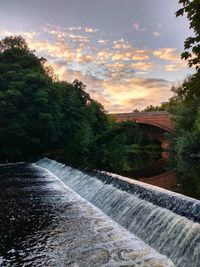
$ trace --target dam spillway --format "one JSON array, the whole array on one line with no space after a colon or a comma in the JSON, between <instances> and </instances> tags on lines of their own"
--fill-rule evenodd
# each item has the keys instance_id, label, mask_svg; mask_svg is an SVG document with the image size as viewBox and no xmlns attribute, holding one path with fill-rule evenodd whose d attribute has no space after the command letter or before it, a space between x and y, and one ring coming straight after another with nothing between
<instances>
[{"instance_id":1,"label":"dam spillway","mask_svg":"<svg viewBox=\"0 0 200 267\"><path fill-rule=\"evenodd\" d=\"M18 163L20 164L8 164L0 165L0 235L0 267L7 267L33 266L42 267L62 267L66 266L73 267L88 267L103 266L107 267L124 266L151 267L174 267L173 263L166 257L161 255L138 238L116 223L100 210L78 195L56 176L52 173L34 164ZM48 160L38 162L39 165L47 165L47 163L55 167L56 163ZM66 167L58 165L63 171ZM67 168L65 171L65 179L67 172Z\"/></svg>"},{"instance_id":2,"label":"dam spillway","mask_svg":"<svg viewBox=\"0 0 200 267\"><path fill-rule=\"evenodd\" d=\"M194 199L178 194L151 186L135 181L131 184L117 176L115 178L112 174L100 173L96 173L88 174L48 159L44 159L36 163L49 170L59 177L64 183L81 196L99 208L115 221L137 236L149 245L172 260L175 265L179 267L200 267L200 226L199 222L200 214L200 202Z\"/></svg>"}]
</instances>

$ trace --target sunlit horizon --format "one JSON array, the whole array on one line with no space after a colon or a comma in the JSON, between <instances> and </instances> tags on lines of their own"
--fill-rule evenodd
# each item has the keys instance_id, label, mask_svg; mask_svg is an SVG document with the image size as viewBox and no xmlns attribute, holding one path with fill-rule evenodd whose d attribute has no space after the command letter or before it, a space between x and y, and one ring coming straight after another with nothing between
<instances>
[{"instance_id":1,"label":"sunlit horizon","mask_svg":"<svg viewBox=\"0 0 200 267\"><path fill-rule=\"evenodd\" d=\"M191 72L185 61L181 59L184 41L190 34L188 23L185 18L176 18L175 13L179 7L173 0L165 1L152 0L151 4L137 0L131 1L127 0L123 1L96 1L88 0L84 2L78 1L65 1L61 0L56 3L52 1L36 1L35 4L22 0L9 2L4 0L0 4L0 38L15 34L19 34L26 38L30 48L35 50L37 55L46 57L49 64L54 68L60 79L71 82L75 79L79 79L87 86L86 90L93 98L101 103L107 112L130 112L136 109L141 110L150 105L157 105L168 100L172 96L171 87L186 78ZM5 14L10 12L9 19Z\"/></svg>"}]
</instances>

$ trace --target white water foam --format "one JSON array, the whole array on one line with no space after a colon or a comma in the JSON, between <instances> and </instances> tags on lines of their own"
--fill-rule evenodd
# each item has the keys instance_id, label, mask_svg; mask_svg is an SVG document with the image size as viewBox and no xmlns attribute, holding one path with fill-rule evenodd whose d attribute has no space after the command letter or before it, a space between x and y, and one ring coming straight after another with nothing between
<instances>
[{"instance_id":1,"label":"white water foam","mask_svg":"<svg viewBox=\"0 0 200 267\"><path fill-rule=\"evenodd\" d=\"M179 267L200 267L200 224L196 223L165 208L159 207L144 199L141 199L133 193L129 193L116 188L112 185L106 184L94 176L89 175L51 160L45 159L38 162L37 164L51 171L55 174L67 185L85 199L89 201L99 208L121 225L136 235L149 245L168 257ZM176 199L176 193L174 197Z\"/></svg>"}]
</instances>

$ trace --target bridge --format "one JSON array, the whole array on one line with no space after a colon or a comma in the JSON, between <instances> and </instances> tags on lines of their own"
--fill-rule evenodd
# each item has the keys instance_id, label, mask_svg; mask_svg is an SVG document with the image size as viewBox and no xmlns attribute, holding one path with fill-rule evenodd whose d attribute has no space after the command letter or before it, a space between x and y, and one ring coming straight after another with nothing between
<instances>
[{"instance_id":1,"label":"bridge","mask_svg":"<svg viewBox=\"0 0 200 267\"><path fill-rule=\"evenodd\" d=\"M161 142L162 149L163 148L167 148L169 144L168 138L164 135L168 132L168 133L172 133L174 131L174 127L172 123L171 116L168 112L164 111L155 111L151 112L142 112L122 113L112 113L108 115L115 120L117 122L130 121L135 122L139 124L141 129L146 132L150 134L155 138Z\"/></svg>"}]
</instances>

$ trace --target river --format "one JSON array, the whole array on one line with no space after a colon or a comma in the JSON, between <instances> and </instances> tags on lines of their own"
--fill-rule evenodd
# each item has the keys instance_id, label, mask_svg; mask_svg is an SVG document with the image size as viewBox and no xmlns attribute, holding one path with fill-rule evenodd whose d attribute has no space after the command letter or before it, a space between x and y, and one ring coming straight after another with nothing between
<instances>
[{"instance_id":1,"label":"river","mask_svg":"<svg viewBox=\"0 0 200 267\"><path fill-rule=\"evenodd\" d=\"M200 267L200 201L186 196L141 182L149 180L149 184L154 184L178 191L188 192L188 195L198 193L198 188L194 191L199 178L194 179L192 190L187 190L187 184L176 184L178 171L181 178L179 182L187 180L187 175L196 173L198 176L198 169L193 170L189 162L182 161L176 164L176 176L172 175L175 171L168 168L165 161L157 160L160 165L159 170L165 170L165 175L157 173L152 167L152 176L149 172L149 177L136 177L139 181L122 177L116 174L94 171L89 173L80 171L48 159L44 159L33 164L21 163L0 165L0 249L0 266L5 267L31 266L52 267L100 267L135 266L158 267ZM137 169L137 174L143 174L142 169ZM187 170L185 178L180 173ZM148 166L156 164L152 159ZM129 174L137 176L132 170ZM138 167L144 164L138 161ZM173 179L169 180L170 175Z\"/></svg>"},{"instance_id":2,"label":"river","mask_svg":"<svg viewBox=\"0 0 200 267\"><path fill-rule=\"evenodd\" d=\"M57 177L51 173L33 164L18 163L20 164L12 164L0 165L0 267L24 267L28 266L39 267L93 267L101 266L114 267L121 266L172 267L174 266L167 257L161 255L138 238L117 224L97 208L82 198L73 191Z\"/></svg>"},{"instance_id":3,"label":"river","mask_svg":"<svg viewBox=\"0 0 200 267\"><path fill-rule=\"evenodd\" d=\"M131 168L127 171L123 171L117 170L116 173L123 175L123 176L138 180L146 183L161 187L175 192L180 193L193 198L200 199L200 163L199 159L185 158L172 158L168 159L160 158L153 158L147 155L137 155L129 159Z\"/></svg>"},{"instance_id":4,"label":"river","mask_svg":"<svg viewBox=\"0 0 200 267\"><path fill-rule=\"evenodd\" d=\"M158 187L110 173L95 171L90 173L81 171L48 159L43 159L36 163L51 171L58 177L68 186L82 197L96 206L116 222L138 237L162 254L166 255L178 267L200 267L200 201Z\"/></svg>"}]
</instances>

